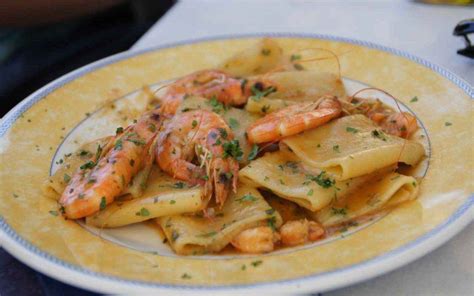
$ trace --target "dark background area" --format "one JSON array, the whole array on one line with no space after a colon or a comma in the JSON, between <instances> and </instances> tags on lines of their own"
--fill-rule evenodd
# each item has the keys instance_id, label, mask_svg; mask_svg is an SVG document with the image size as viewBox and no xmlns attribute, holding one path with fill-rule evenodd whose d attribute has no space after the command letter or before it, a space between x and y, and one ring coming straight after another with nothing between
<instances>
[{"instance_id":1,"label":"dark background area","mask_svg":"<svg viewBox=\"0 0 474 296\"><path fill-rule=\"evenodd\" d=\"M174 0L140 0L131 2L123 1L117 5L96 13L52 23L7 29L19 34L23 38L5 60L0 60L0 117L33 92L53 80L77 68L113 54L127 50L174 4ZM64 284L39 273L28 267L17 260L0 248L0 296L21 295L98 295L93 293ZM5 32L5 28L0 27L0 32ZM3 40L0 33L0 46Z\"/></svg>"},{"instance_id":2,"label":"dark background area","mask_svg":"<svg viewBox=\"0 0 474 296\"><path fill-rule=\"evenodd\" d=\"M7 41L12 41L11 30L17 36L13 51L3 62L0 58L0 117L33 92L53 80L73 70L97 60L128 49L172 6L175 0L162 0L156 1L138 0L122 2L105 10L82 16L51 23L16 27L0 27L0 46ZM2 31L8 30L11 40L5 40L2 35ZM3 6L0 2L0 10Z\"/></svg>"}]
</instances>

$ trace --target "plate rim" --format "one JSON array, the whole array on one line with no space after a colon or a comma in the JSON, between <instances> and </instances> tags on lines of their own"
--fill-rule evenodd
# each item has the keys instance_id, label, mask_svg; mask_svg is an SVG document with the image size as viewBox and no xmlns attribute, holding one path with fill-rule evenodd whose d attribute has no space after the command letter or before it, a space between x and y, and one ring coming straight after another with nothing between
<instances>
[{"instance_id":1,"label":"plate rim","mask_svg":"<svg viewBox=\"0 0 474 296\"><path fill-rule=\"evenodd\" d=\"M186 292L198 293L215 292L227 292L242 293L243 291L272 290L280 293L294 291L295 287L301 292L322 292L358 283L379 276L409 263L427 254L446 242L458 233L474 219L474 194L471 194L465 202L446 220L428 232L414 240L380 256L338 269L292 279L248 284L240 284L213 286L164 284L148 281L132 280L93 271L62 260L38 248L15 232L1 215L0 218L0 236L2 243L2 247L19 260L34 269L68 284L93 291L106 292L129 291L135 293L142 290L147 292L156 291L181 293ZM374 43L355 39L323 34L299 33L254 33L252 34L232 34L184 40L139 50L130 50L116 54L86 65L64 75L47 84L24 99L6 114L0 121L0 138L4 135L21 114L30 109L33 105L58 88L86 74L113 63L150 52L186 45L210 41L268 37L283 38L304 38L325 40L353 44L379 50L405 58L428 68L449 80L461 89L474 100L474 88L466 81L445 68L403 51Z\"/></svg>"}]
</instances>

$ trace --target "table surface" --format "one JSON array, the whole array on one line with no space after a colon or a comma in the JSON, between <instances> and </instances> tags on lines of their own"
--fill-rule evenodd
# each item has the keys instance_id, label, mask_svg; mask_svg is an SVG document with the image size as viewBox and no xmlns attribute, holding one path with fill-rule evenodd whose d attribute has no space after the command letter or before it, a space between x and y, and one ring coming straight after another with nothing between
<instances>
[{"instance_id":1,"label":"table surface","mask_svg":"<svg viewBox=\"0 0 474 296\"><path fill-rule=\"evenodd\" d=\"M461 39L452 35L453 27L461 20L474 17L474 9L445 6L434 6L402 1L242 1L189 1L180 1L146 33L131 49L137 50L186 40L223 35L281 32L308 33L326 34L368 41L409 52L448 69L474 85L474 61L456 54L456 50L465 46ZM323 294L328 295L461 295L474 294L474 223L471 224L447 244L422 258L398 270L363 283Z\"/></svg>"},{"instance_id":2,"label":"table surface","mask_svg":"<svg viewBox=\"0 0 474 296\"><path fill-rule=\"evenodd\" d=\"M460 38L452 36L452 30L460 20L474 17L474 9L448 6L431 6L404 1L295 1L244 1L188 0L179 2L146 33L130 50L137 50L179 41L222 35L279 32L325 34L369 41L409 52L446 68L474 85L474 61L457 55L455 51L465 45ZM406 266L390 273L360 284L325 293L325 295L474 295L474 222L459 234L446 244L433 252ZM65 285L33 271L12 258L0 249L0 278L8 278L13 280L13 284L0 280L0 295L13 295L8 291L25 295L80 295L93 294ZM33 280L37 285L30 285ZM25 285L23 289L16 286ZM33 291L30 287L37 287Z\"/></svg>"}]
</instances>

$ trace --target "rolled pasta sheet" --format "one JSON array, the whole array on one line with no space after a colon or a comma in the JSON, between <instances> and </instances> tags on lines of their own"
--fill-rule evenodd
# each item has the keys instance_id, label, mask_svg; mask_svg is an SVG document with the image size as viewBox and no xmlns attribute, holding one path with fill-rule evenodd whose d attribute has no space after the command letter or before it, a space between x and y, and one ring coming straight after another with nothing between
<instances>
[{"instance_id":1,"label":"rolled pasta sheet","mask_svg":"<svg viewBox=\"0 0 474 296\"><path fill-rule=\"evenodd\" d=\"M284 100L275 98L270 98L264 97L256 100L251 97L245 106L245 109L249 112L264 115L277 111L288 106L292 105L296 103L295 101Z\"/></svg>"},{"instance_id":2,"label":"rolled pasta sheet","mask_svg":"<svg viewBox=\"0 0 474 296\"><path fill-rule=\"evenodd\" d=\"M248 81L259 80L265 81L266 84L274 86L277 91L268 95L268 98L274 98L293 101L301 101L316 100L325 95L333 95L341 98L346 96L345 88L343 82L337 75L328 72L312 71L283 71L266 74L260 77L256 76L250 77Z\"/></svg>"},{"instance_id":3,"label":"rolled pasta sheet","mask_svg":"<svg viewBox=\"0 0 474 296\"><path fill-rule=\"evenodd\" d=\"M182 255L193 255L220 251L238 234L246 229L262 225L270 225L276 228L280 226L282 222L280 215L273 209L269 205L255 188L240 184L237 193L232 195L226 202L221 210L215 213L215 217L211 220L202 216L195 215L191 216L183 215L162 217L157 219L157 223L162 227L168 241L175 252Z\"/></svg>"},{"instance_id":4,"label":"rolled pasta sheet","mask_svg":"<svg viewBox=\"0 0 474 296\"><path fill-rule=\"evenodd\" d=\"M315 129L282 140L304 163L333 174L339 180L345 180L367 174L399 162L414 166L422 159L425 154L423 146L417 142L400 138L383 133L379 127L364 115L353 115L340 118Z\"/></svg>"},{"instance_id":5,"label":"rolled pasta sheet","mask_svg":"<svg viewBox=\"0 0 474 296\"><path fill-rule=\"evenodd\" d=\"M275 40L268 38L264 38L253 46L238 53L236 55L224 62L220 68L230 74L237 76L248 76L267 72L277 67L281 61L283 51Z\"/></svg>"},{"instance_id":6,"label":"rolled pasta sheet","mask_svg":"<svg viewBox=\"0 0 474 296\"><path fill-rule=\"evenodd\" d=\"M61 165L52 176L49 177L43 184L41 189L44 195L53 199L58 200L70 180L77 169L83 164L95 159L99 147L105 147L111 137L105 137L81 146L78 150L70 154L65 155L60 161Z\"/></svg>"},{"instance_id":7,"label":"rolled pasta sheet","mask_svg":"<svg viewBox=\"0 0 474 296\"><path fill-rule=\"evenodd\" d=\"M250 113L240 109L222 105L221 103L200 97L187 97L181 105L177 112L186 112L186 111L203 109L216 112L221 115L234 133L234 138L238 140L243 153L241 159L239 159L239 163L243 164L247 164L248 155L250 154L252 147L248 142L246 135L246 129L261 116Z\"/></svg>"},{"instance_id":8,"label":"rolled pasta sheet","mask_svg":"<svg viewBox=\"0 0 474 296\"><path fill-rule=\"evenodd\" d=\"M162 216L172 215L195 212L203 209L205 205L203 198L203 191L202 187L189 187L183 182L175 180L155 167L153 167L143 195L139 198L130 198L130 196L123 196L102 210L93 215L86 218L86 224L102 228L112 228L140 222Z\"/></svg>"},{"instance_id":9,"label":"rolled pasta sheet","mask_svg":"<svg viewBox=\"0 0 474 296\"><path fill-rule=\"evenodd\" d=\"M401 175L394 172L385 175L366 184L361 189L346 197L338 200L322 210L312 214L313 218L317 219L324 227L334 226L362 216L369 215L385 209L390 208L404 202L415 199L418 193L418 183L413 177Z\"/></svg>"},{"instance_id":10,"label":"rolled pasta sheet","mask_svg":"<svg viewBox=\"0 0 474 296\"><path fill-rule=\"evenodd\" d=\"M278 152L267 153L239 171L239 176L242 182L258 187L267 189L281 197L294 202L302 207L312 211L316 211L325 207L338 197L342 197L350 193L375 176L371 174L343 181L337 181L330 175L322 171L316 172L305 166L299 158L291 152L283 151L276 151Z\"/></svg>"}]
</instances>

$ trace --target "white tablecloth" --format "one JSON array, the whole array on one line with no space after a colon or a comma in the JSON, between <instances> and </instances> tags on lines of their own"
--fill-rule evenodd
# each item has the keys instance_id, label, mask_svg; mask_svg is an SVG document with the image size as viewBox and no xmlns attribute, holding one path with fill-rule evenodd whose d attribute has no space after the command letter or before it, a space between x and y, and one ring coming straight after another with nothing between
<instances>
[{"instance_id":1,"label":"white tablecloth","mask_svg":"<svg viewBox=\"0 0 474 296\"><path fill-rule=\"evenodd\" d=\"M368 41L406 51L445 67L474 85L474 61L455 54L457 50L465 45L459 37L452 36L453 27L461 20L474 17L474 9L448 6L432 6L403 1L245 1L187 0L179 2L146 33L131 49L136 50L179 41L221 35L275 32L315 33L332 35ZM396 271L357 285L326 293L325 295L474 295L474 223L471 223L467 228L445 245L428 255Z\"/></svg>"}]
</instances>

